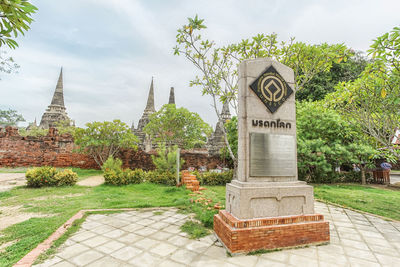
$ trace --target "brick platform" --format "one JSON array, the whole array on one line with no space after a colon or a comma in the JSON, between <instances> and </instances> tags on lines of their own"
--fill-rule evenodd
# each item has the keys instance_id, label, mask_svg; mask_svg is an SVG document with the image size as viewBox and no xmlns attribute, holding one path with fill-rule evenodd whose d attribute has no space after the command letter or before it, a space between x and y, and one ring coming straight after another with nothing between
<instances>
[{"instance_id":1,"label":"brick platform","mask_svg":"<svg viewBox=\"0 0 400 267\"><path fill-rule=\"evenodd\" d=\"M271 218L242 220L236 218L223 209L219 214L214 215L214 230L218 238L231 253L241 253L254 251L262 249L270 250L280 248L285 248L301 246L312 244L320 244L329 242L330 238L329 223L324 221L323 215L318 214L308 215L288 216Z\"/></svg>"}]
</instances>

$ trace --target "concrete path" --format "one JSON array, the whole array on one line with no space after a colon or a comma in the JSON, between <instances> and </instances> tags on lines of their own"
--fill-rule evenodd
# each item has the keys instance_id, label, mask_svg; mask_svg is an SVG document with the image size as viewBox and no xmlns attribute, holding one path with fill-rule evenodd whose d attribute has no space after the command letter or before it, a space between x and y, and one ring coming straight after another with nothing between
<instances>
[{"instance_id":1,"label":"concrete path","mask_svg":"<svg viewBox=\"0 0 400 267\"><path fill-rule=\"evenodd\" d=\"M104 183L105 181L103 176L91 176L83 180L77 182L77 185L84 186L92 187L97 186L98 186Z\"/></svg>"},{"instance_id":2,"label":"concrete path","mask_svg":"<svg viewBox=\"0 0 400 267\"><path fill-rule=\"evenodd\" d=\"M399 183L400 181L400 174L390 174L390 184L392 184Z\"/></svg>"},{"instance_id":3,"label":"concrete path","mask_svg":"<svg viewBox=\"0 0 400 267\"><path fill-rule=\"evenodd\" d=\"M25 173L0 173L0 192L9 190L13 188L13 187L25 185L26 183Z\"/></svg>"},{"instance_id":4,"label":"concrete path","mask_svg":"<svg viewBox=\"0 0 400 267\"><path fill-rule=\"evenodd\" d=\"M316 212L324 214L326 219L330 222L331 236L331 244L322 246L311 246L306 248L286 250L250 256L240 256L230 257L226 254L225 249L219 246L212 235L196 240L187 239L186 234L180 231L179 227L188 219L188 215L179 214L174 208L158 212L149 209L104 215L90 215L79 230L64 243L54 257L37 266L52 266L56 267L81 266L155 266L159 267L168 266L218 266L241 266L245 267L276 266L358 266L366 267L373 266L399 266L400 260L400 222L389 222L376 217L321 203L316 202Z\"/></svg>"}]
</instances>

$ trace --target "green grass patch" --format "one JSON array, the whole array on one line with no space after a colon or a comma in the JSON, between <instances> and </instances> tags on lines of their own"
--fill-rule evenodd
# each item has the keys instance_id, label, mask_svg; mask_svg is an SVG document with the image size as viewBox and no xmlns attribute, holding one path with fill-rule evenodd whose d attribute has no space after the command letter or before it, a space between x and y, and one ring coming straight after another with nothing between
<instances>
[{"instance_id":1,"label":"green grass patch","mask_svg":"<svg viewBox=\"0 0 400 267\"><path fill-rule=\"evenodd\" d=\"M261 249L253 251L250 252L245 255L257 255L269 253L283 250L280 248L276 248L278 249L271 249L269 250L265 249Z\"/></svg>"},{"instance_id":2,"label":"green grass patch","mask_svg":"<svg viewBox=\"0 0 400 267\"><path fill-rule=\"evenodd\" d=\"M0 168L0 173L25 173L28 168L26 167L9 168L5 167L6 168Z\"/></svg>"},{"instance_id":3,"label":"green grass patch","mask_svg":"<svg viewBox=\"0 0 400 267\"><path fill-rule=\"evenodd\" d=\"M80 219L74 221L71 226L60 238L55 241L54 242L50 248L43 253L36 259L35 264L39 264L44 262L45 260L49 258L54 254L56 253L58 247L64 243L71 235L78 231L81 225L85 220L89 213L87 213Z\"/></svg>"},{"instance_id":4,"label":"green grass patch","mask_svg":"<svg viewBox=\"0 0 400 267\"><path fill-rule=\"evenodd\" d=\"M344 206L382 216L396 220L400 220L400 191L374 187L350 184L339 184L337 185L314 185L314 192L315 198L325 201L338 204Z\"/></svg>"},{"instance_id":5,"label":"green grass patch","mask_svg":"<svg viewBox=\"0 0 400 267\"><path fill-rule=\"evenodd\" d=\"M197 239L205 236L209 234L210 232L210 230L204 227L204 225L194 221L186 221L180 228L182 231L188 233L190 238L193 239Z\"/></svg>"}]
</instances>

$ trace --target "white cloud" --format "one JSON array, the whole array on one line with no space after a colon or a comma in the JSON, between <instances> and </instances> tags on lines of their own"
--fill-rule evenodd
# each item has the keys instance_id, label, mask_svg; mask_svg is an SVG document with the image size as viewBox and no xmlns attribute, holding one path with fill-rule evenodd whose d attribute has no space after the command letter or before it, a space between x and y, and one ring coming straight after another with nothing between
<instances>
[{"instance_id":1,"label":"white cloud","mask_svg":"<svg viewBox=\"0 0 400 267\"><path fill-rule=\"evenodd\" d=\"M172 56L172 48L175 44L176 30L195 14L206 19L207 28L204 35L222 45L248 38L258 33L268 33L277 32L282 40L287 40L289 36L295 36L298 40L315 43L326 42L334 43L343 42L356 49L367 49L372 39L398 25L398 13L400 2L393 0L376 1L346 0L335 1L315 0L290 1L274 0L267 1L259 0L238 1L232 0L207 0L203 1L185 0L156 1L134 0L79 0L62 1L43 0L34 2L39 6L32 29L19 42L21 47L11 53L21 67L19 74L3 75L0 84L0 108L13 108L21 112L28 121L33 121L34 117L40 118L51 99L57 81L60 65L64 66L64 78L65 100L68 114L80 125L96 120L108 120L119 118L130 124L134 120L136 125L144 109L151 77L155 77L156 109L168 101L169 88L174 85L177 104L199 113L207 122L215 124L217 118L210 106L210 97L201 96L200 88L189 88L188 83L196 74L196 69L182 57Z\"/></svg>"}]
</instances>

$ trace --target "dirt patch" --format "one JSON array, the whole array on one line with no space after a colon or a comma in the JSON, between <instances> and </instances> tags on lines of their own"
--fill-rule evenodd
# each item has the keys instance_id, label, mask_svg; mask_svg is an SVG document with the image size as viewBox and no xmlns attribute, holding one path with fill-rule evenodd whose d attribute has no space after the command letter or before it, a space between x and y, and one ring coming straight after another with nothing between
<instances>
[{"instance_id":1,"label":"dirt patch","mask_svg":"<svg viewBox=\"0 0 400 267\"><path fill-rule=\"evenodd\" d=\"M104 181L105 181L103 176L91 176L86 179L82 180L77 183L77 185L84 186L92 187L100 185L104 183Z\"/></svg>"},{"instance_id":2,"label":"dirt patch","mask_svg":"<svg viewBox=\"0 0 400 267\"><path fill-rule=\"evenodd\" d=\"M0 192L2 191L6 191L12 189L13 187L25 185L26 183L25 173L0 173Z\"/></svg>"},{"instance_id":3,"label":"dirt patch","mask_svg":"<svg viewBox=\"0 0 400 267\"><path fill-rule=\"evenodd\" d=\"M34 217L41 217L54 216L52 215L43 214L37 213L27 213L22 211L22 206L20 205L18 206L6 206L0 207L0 231L10 226L24 221Z\"/></svg>"},{"instance_id":4,"label":"dirt patch","mask_svg":"<svg viewBox=\"0 0 400 267\"><path fill-rule=\"evenodd\" d=\"M14 240L7 242L0 245L0 253L5 252L6 248L16 243L17 242L19 241L17 240Z\"/></svg>"},{"instance_id":5,"label":"dirt patch","mask_svg":"<svg viewBox=\"0 0 400 267\"><path fill-rule=\"evenodd\" d=\"M77 197L85 195L82 193L75 193L77 194L73 194L61 195L63 196L59 195L57 195L43 196L34 198L31 200L42 200L57 199L61 199Z\"/></svg>"}]
</instances>

